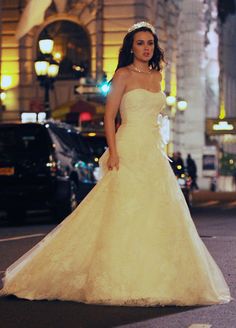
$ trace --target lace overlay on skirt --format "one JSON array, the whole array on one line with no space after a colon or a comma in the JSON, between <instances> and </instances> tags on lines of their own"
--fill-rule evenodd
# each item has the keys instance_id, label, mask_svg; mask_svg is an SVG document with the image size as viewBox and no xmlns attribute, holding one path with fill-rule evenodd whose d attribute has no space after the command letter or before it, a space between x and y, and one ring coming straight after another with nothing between
<instances>
[{"instance_id":1,"label":"lace overlay on skirt","mask_svg":"<svg viewBox=\"0 0 236 328\"><path fill-rule=\"evenodd\" d=\"M228 287L220 270L198 235L184 198L169 164L160 147L162 141L157 119L165 101L165 96L162 92L153 93L141 89L137 89L124 94L121 105L122 124L116 135L116 140L120 163L120 170L107 171L106 165L108 149L99 160L104 175L101 180L77 208L77 209L32 249L7 269L4 280L4 286L0 293L2 295L14 294L19 297L33 300L46 299L72 300L85 303L136 306L175 305L199 305L225 303L231 300Z\"/></svg>"}]
</instances>

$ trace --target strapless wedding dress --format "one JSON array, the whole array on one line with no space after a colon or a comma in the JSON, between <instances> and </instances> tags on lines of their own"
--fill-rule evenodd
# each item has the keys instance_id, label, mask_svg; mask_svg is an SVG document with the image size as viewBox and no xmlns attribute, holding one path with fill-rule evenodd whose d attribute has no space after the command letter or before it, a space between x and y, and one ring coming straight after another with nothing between
<instances>
[{"instance_id":1,"label":"strapless wedding dress","mask_svg":"<svg viewBox=\"0 0 236 328\"><path fill-rule=\"evenodd\" d=\"M165 103L165 96L163 92L154 93L144 89L135 89L124 94L120 107L122 123L116 135L116 141L120 162L120 170L107 171L106 165L108 150L101 156L100 163L104 176L73 213L69 216L32 249L7 269L1 295L13 294L19 297L32 300L47 299L71 300L80 302L100 304L142 306L167 305L202 305L224 303L230 301L230 292L221 272L198 235L182 193L162 148L160 129L157 123L157 117Z\"/></svg>"}]
</instances>

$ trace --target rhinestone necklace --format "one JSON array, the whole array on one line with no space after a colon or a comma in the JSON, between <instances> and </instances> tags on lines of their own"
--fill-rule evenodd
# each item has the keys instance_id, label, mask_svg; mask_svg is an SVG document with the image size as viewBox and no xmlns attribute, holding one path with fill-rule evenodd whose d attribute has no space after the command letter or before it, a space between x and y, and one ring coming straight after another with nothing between
<instances>
[{"instance_id":1,"label":"rhinestone necklace","mask_svg":"<svg viewBox=\"0 0 236 328\"><path fill-rule=\"evenodd\" d=\"M135 71L140 72L138 73L151 74L152 73L152 69L150 68L149 67L149 71L145 71L141 70L133 64L131 64L131 65Z\"/></svg>"}]
</instances>

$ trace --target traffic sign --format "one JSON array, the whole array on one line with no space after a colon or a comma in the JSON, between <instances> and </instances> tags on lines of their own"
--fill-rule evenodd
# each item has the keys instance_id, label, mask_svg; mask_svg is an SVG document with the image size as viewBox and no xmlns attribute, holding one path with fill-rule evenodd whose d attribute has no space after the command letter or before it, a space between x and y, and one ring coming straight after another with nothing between
<instances>
[{"instance_id":1,"label":"traffic sign","mask_svg":"<svg viewBox=\"0 0 236 328\"><path fill-rule=\"evenodd\" d=\"M100 93L100 92L99 88L95 85L75 85L74 88L74 93L77 94L87 94L96 93Z\"/></svg>"}]
</instances>

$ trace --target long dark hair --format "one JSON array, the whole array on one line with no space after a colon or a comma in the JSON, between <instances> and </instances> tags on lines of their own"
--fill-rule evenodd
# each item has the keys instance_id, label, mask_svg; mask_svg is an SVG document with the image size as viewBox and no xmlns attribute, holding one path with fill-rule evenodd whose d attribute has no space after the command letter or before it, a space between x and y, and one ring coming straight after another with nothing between
<instances>
[{"instance_id":1,"label":"long dark hair","mask_svg":"<svg viewBox=\"0 0 236 328\"><path fill-rule=\"evenodd\" d=\"M153 35L154 39L154 52L152 57L149 62L149 66L159 71L162 69L162 62L164 62L165 64L164 54L163 50L159 47L157 35L152 32L148 27L141 27L136 29L131 32L127 33L123 41L123 44L120 50L118 60L118 64L116 70L117 70L122 67L125 67L133 63L134 55L131 51L133 45L134 35L138 32L142 31L149 32Z\"/></svg>"}]
</instances>

